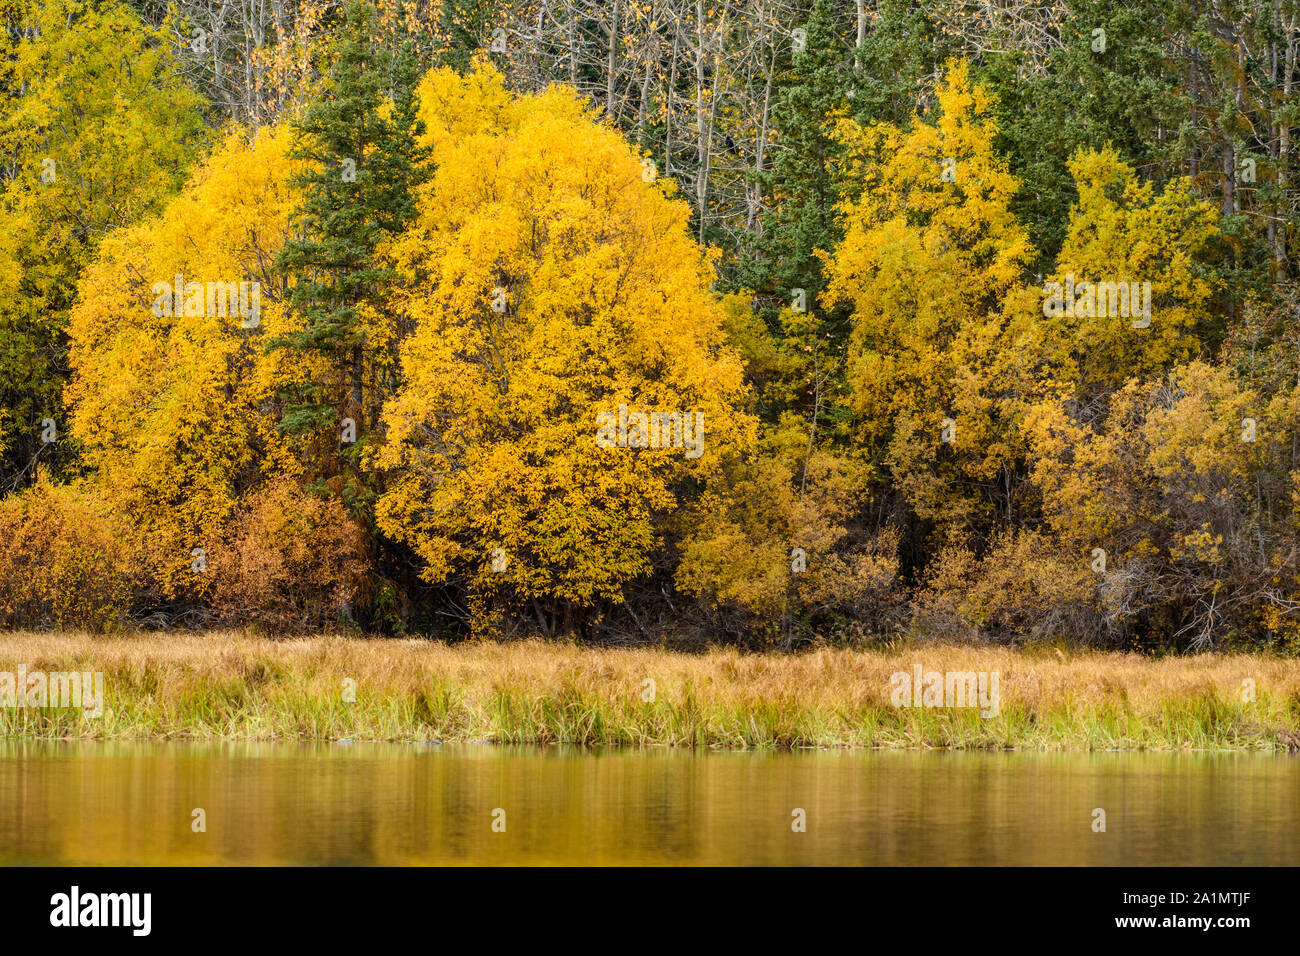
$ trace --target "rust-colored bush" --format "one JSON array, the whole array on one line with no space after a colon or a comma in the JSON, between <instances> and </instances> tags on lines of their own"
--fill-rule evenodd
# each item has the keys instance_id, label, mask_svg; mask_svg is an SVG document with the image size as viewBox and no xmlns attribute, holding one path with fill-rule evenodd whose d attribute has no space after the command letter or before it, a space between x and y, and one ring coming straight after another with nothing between
<instances>
[{"instance_id":1,"label":"rust-colored bush","mask_svg":"<svg viewBox=\"0 0 1300 956\"><path fill-rule=\"evenodd\" d=\"M237 511L223 547L212 556L213 608L219 617L236 625L253 624L275 630L296 631L334 627L349 615L364 572L364 534L338 501L314 496L285 479L267 485L248 496Z\"/></svg>"},{"instance_id":2,"label":"rust-colored bush","mask_svg":"<svg viewBox=\"0 0 1300 956\"><path fill-rule=\"evenodd\" d=\"M57 486L43 483L0 500L0 626L11 628L72 628L103 632L119 627L129 619L134 574L129 543L121 525L87 483Z\"/></svg>"}]
</instances>

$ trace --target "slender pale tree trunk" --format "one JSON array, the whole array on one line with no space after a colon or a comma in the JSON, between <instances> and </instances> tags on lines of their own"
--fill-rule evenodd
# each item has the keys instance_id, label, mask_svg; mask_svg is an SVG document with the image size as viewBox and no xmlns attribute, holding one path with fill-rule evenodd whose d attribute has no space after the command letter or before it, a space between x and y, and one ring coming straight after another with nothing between
<instances>
[{"instance_id":1,"label":"slender pale tree trunk","mask_svg":"<svg viewBox=\"0 0 1300 956\"><path fill-rule=\"evenodd\" d=\"M855 69L862 70L861 50L866 38L866 27L867 23L866 0L856 0L856 39L854 57Z\"/></svg>"},{"instance_id":2,"label":"slender pale tree trunk","mask_svg":"<svg viewBox=\"0 0 1300 956\"><path fill-rule=\"evenodd\" d=\"M614 103L615 99L617 58L617 50L619 39L619 0L611 0L610 19L610 24L607 31L608 47L605 101L605 111L607 116L614 120L615 114Z\"/></svg>"}]
</instances>

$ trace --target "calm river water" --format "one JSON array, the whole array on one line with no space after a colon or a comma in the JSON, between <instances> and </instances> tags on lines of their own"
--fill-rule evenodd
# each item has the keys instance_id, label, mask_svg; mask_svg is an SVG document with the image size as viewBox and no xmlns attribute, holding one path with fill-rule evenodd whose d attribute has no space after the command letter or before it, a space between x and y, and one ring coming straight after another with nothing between
<instances>
[{"instance_id":1,"label":"calm river water","mask_svg":"<svg viewBox=\"0 0 1300 956\"><path fill-rule=\"evenodd\" d=\"M668 864L1069 865L1300 864L1300 758L1258 755L814 752L787 754L590 751L469 745L327 744L36 743L0 741L0 864ZM1106 833L1092 830L1097 808L1105 811ZM805 832L792 830L796 809L804 810ZM204 811L206 832L192 829L199 808Z\"/></svg>"}]
</instances>

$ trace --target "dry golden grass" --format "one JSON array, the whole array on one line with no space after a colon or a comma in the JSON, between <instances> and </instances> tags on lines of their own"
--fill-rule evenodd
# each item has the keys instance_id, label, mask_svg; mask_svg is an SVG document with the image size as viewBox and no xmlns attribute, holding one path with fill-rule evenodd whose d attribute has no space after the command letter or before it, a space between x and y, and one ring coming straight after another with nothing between
<instances>
[{"instance_id":1,"label":"dry golden grass","mask_svg":"<svg viewBox=\"0 0 1300 956\"><path fill-rule=\"evenodd\" d=\"M17 633L0 637L0 670L103 671L108 709L95 721L70 710L0 709L0 734L29 737L434 740L737 747L837 746L1074 749L1300 749L1300 661L1266 655L1223 655L1154 659L1131 654L916 645L885 652L824 649L797 655L748 655L725 649L694 655L651 649L595 649L543 642L448 644L419 640L369 640L333 637L275 640L229 632L99 637L76 634ZM927 671L999 672L1000 713L987 719L966 708L895 708L890 704L890 677L918 663ZM356 702L344 701L344 679L356 681ZM1256 700L1242 700L1243 680L1255 681ZM646 679L654 680L655 700L642 700Z\"/></svg>"}]
</instances>

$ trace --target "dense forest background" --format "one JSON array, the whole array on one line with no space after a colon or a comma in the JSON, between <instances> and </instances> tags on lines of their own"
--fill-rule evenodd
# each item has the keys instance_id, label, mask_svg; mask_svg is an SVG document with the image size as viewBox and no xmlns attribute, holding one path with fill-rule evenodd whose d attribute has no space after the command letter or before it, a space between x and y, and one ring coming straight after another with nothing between
<instances>
[{"instance_id":1,"label":"dense forest background","mask_svg":"<svg viewBox=\"0 0 1300 956\"><path fill-rule=\"evenodd\" d=\"M1300 331L1296 319L1298 3L613 0L290 2L0 1L0 622L10 627L255 626L273 633L342 627L386 634L565 634L600 643L734 641L758 647L913 636L973 641L1054 639L1132 647L1300 646ZM240 285L242 311L214 305L211 283ZM615 447L598 424L619 417Z\"/></svg>"}]
</instances>

